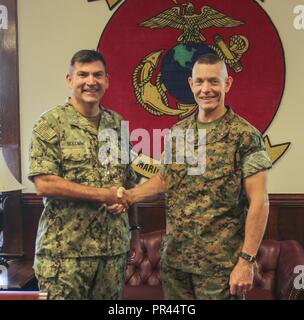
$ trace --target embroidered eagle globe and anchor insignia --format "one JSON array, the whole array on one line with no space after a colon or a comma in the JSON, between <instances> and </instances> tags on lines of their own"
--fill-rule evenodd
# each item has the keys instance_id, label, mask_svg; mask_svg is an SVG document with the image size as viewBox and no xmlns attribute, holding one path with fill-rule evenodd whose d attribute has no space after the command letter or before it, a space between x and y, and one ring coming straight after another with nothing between
<instances>
[{"instance_id":1,"label":"embroidered eagle globe and anchor insignia","mask_svg":"<svg viewBox=\"0 0 304 320\"><path fill-rule=\"evenodd\" d=\"M272 121L280 105L285 83L285 65L283 48L277 30L260 4L253 0L195 0L191 1L163 0L144 1L138 0L107 1L110 9L121 3L104 29L97 48L107 57L111 78L110 88L103 99L104 104L123 115L124 119L130 121L130 129L145 128L151 136L155 128L162 129L169 128L177 122L191 115L197 108L187 81L194 62L202 53L215 52L224 60L228 67L228 72L234 77L234 87L227 97L227 103L232 105L235 111L264 133ZM143 176L150 177L157 172L157 166L152 158L154 142L150 142L150 154L143 152L133 163L133 168ZM289 142L271 146L269 135L264 135L264 142L273 164L277 161L289 147Z\"/></svg>"},{"instance_id":2,"label":"embroidered eagle globe and anchor insignia","mask_svg":"<svg viewBox=\"0 0 304 320\"><path fill-rule=\"evenodd\" d=\"M152 84L151 79L162 55L164 50L155 51L146 56L135 70L133 74L133 84L137 101L142 106L150 113L156 115L178 115L181 119L194 112L197 107L193 98L193 95L189 89L187 80L191 73L192 66L197 57L204 53L213 52L217 53L223 60L237 72L242 70L240 59L243 53L247 51L249 44L248 40L243 35L235 35L231 37L229 47L225 43L220 35L215 35L215 43L210 45L203 44L206 40L200 30L210 27L232 27L241 25L243 22L227 16L208 6L202 7L199 15L195 14L195 10L192 3L186 3L179 7L175 6L140 24L141 27L156 28L161 28L170 27L182 30L182 34L177 39L178 44L172 48L166 53L161 66L161 71L157 74L155 85ZM176 108L169 107L166 90L179 101ZM182 77L183 81L179 81Z\"/></svg>"}]
</instances>

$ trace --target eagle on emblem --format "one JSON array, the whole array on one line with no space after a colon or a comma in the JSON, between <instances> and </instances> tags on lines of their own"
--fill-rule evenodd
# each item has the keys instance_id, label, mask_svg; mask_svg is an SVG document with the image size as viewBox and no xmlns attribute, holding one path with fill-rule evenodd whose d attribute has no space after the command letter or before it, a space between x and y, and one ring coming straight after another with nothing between
<instances>
[{"instance_id":1,"label":"eagle on emblem","mask_svg":"<svg viewBox=\"0 0 304 320\"><path fill-rule=\"evenodd\" d=\"M195 14L195 6L191 3L185 3L180 6L176 6L168 9L153 17L141 23L140 26L152 28L159 28L170 27L180 29L184 32L179 37L177 41L181 43L194 42L198 43L207 39L201 34L200 30L211 27L235 27L244 24L242 21L236 20L208 6L201 7L201 14Z\"/></svg>"}]
</instances>

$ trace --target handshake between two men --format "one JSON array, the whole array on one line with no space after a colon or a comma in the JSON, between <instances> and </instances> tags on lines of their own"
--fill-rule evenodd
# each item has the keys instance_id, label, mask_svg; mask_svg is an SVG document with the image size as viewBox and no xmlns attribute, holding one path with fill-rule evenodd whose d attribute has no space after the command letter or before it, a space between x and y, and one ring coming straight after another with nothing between
<instances>
[{"instance_id":1,"label":"handshake between two men","mask_svg":"<svg viewBox=\"0 0 304 320\"><path fill-rule=\"evenodd\" d=\"M160 174L156 174L146 182L134 188L126 190L124 187L118 187L120 188L113 187L109 189L112 195L112 199L111 204L107 206L107 212L114 214L120 214L125 212L132 204L143 201L152 201L158 199L162 193L166 192L165 183L163 178Z\"/></svg>"},{"instance_id":2,"label":"handshake between two men","mask_svg":"<svg viewBox=\"0 0 304 320\"><path fill-rule=\"evenodd\" d=\"M112 214L121 214L125 212L134 202L132 202L131 194L131 190L127 190L123 187L115 188L117 187L114 187L110 188L110 190L113 196L114 197L112 198L117 200L112 200L112 202L117 202L110 205L106 205L107 209L108 212Z\"/></svg>"}]
</instances>

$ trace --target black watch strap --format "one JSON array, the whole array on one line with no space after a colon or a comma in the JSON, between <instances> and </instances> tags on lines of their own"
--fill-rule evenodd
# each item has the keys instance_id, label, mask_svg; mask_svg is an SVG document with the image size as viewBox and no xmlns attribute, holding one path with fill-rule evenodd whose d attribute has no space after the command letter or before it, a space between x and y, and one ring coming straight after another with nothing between
<instances>
[{"instance_id":1,"label":"black watch strap","mask_svg":"<svg viewBox=\"0 0 304 320\"><path fill-rule=\"evenodd\" d=\"M256 256L252 256L244 252L240 252L239 256L246 260L247 261L252 262L250 263L254 263L256 260Z\"/></svg>"},{"instance_id":2,"label":"black watch strap","mask_svg":"<svg viewBox=\"0 0 304 320\"><path fill-rule=\"evenodd\" d=\"M141 227L139 225L136 225L132 226L128 229L131 231L137 230L140 231Z\"/></svg>"}]
</instances>

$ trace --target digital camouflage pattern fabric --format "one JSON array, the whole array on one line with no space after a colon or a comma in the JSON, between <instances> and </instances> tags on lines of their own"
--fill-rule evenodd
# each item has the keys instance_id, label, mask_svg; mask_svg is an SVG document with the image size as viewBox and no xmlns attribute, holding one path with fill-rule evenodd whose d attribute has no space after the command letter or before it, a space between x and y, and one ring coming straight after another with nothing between
<instances>
[{"instance_id":1,"label":"digital camouflage pattern fabric","mask_svg":"<svg viewBox=\"0 0 304 320\"><path fill-rule=\"evenodd\" d=\"M167 221L166 226L166 235L162 248L163 263L181 271L210 277L216 274L231 271L236 262L243 243L245 222L248 208L248 204L242 183L243 179L262 170L269 169L272 164L265 150L261 134L246 121L234 113L230 107L216 127L207 134L206 147L206 171L200 175L187 175L188 164L163 164L160 172L165 180L167 189L166 198ZM197 129L196 114L193 115L175 125L171 131L178 130L195 129L194 141L187 141L197 146ZM176 153L174 140L173 142L173 154Z\"/></svg>"},{"instance_id":2,"label":"digital camouflage pattern fabric","mask_svg":"<svg viewBox=\"0 0 304 320\"><path fill-rule=\"evenodd\" d=\"M219 270L212 275L205 276L204 274L198 274L186 273L175 268L171 268L164 264L162 267L162 279L164 294L166 300L239 300L244 297L234 296L230 295L229 288L230 268L229 270L225 269Z\"/></svg>"},{"instance_id":3,"label":"digital camouflage pattern fabric","mask_svg":"<svg viewBox=\"0 0 304 320\"><path fill-rule=\"evenodd\" d=\"M102 129L110 128L116 130L119 137L121 117L116 113L101 107L101 116L99 132L79 113L75 110L71 104L67 103L62 106L58 106L43 114L34 128L32 138L30 150L30 163L29 178L42 174L56 175L68 180L84 185L104 188L124 185L137 177L129 165L109 163L102 165L98 159L98 151L105 142L101 142L99 135ZM36 244L36 255L57 258L93 257L102 256L113 256L127 252L129 248L129 228L128 217L126 213L119 216L107 214L105 208L99 203L63 200L51 198L44 198L45 207L39 223Z\"/></svg>"},{"instance_id":4,"label":"digital camouflage pattern fabric","mask_svg":"<svg viewBox=\"0 0 304 320\"><path fill-rule=\"evenodd\" d=\"M48 298L51 300L72 299L81 300L116 300L121 299L125 278L125 272L127 264L127 254L122 254L111 257L96 257L56 259L50 259L46 257L41 257L36 262L36 276L38 280L40 290L48 291ZM93 287L89 284L96 283Z\"/></svg>"}]
</instances>

